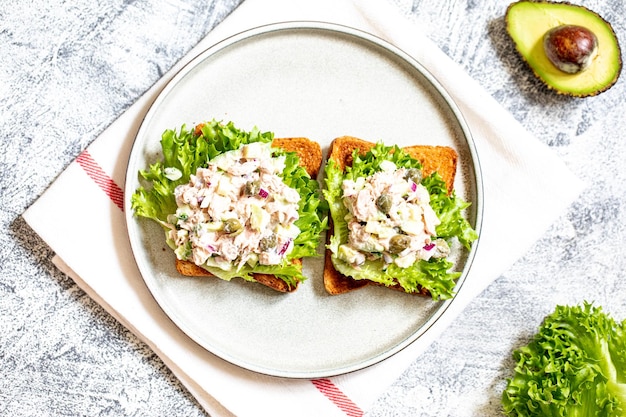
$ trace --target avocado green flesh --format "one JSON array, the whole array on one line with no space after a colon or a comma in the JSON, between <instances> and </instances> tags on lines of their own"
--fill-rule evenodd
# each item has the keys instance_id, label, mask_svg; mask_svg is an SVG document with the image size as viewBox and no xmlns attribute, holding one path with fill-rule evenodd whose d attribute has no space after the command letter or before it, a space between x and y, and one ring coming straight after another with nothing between
<instances>
[{"instance_id":1,"label":"avocado green flesh","mask_svg":"<svg viewBox=\"0 0 626 417\"><path fill-rule=\"evenodd\" d=\"M520 1L510 5L506 14L507 30L514 42L518 51L532 69L536 76L542 80L546 85L560 93L580 97L595 95L611 87L617 80L621 71L621 61L620 48L612 28L607 22L595 13L583 7L565 3L526 1ZM546 56L543 45L543 37L550 29L564 24L577 25L591 30L596 36L598 40L598 52L593 61L587 69L575 74L568 74L558 69Z\"/></svg>"}]
</instances>

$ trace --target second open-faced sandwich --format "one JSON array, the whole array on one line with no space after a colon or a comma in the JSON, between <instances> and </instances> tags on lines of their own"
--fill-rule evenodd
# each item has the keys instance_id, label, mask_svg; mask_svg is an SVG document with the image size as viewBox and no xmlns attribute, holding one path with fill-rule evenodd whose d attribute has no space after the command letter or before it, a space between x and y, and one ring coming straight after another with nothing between
<instances>
[{"instance_id":1,"label":"second open-faced sandwich","mask_svg":"<svg viewBox=\"0 0 626 417\"><path fill-rule=\"evenodd\" d=\"M477 235L462 213L470 205L455 195L453 188L458 156L453 148L442 146L411 146L403 148L370 142L355 137L343 136L332 141L326 168L326 188L323 193L330 207L331 221L324 270L324 283L328 294L341 294L371 284L382 285L410 293L429 295L434 299L449 299L454 293L455 281L461 274L451 270L453 263L448 259L454 239L467 249L477 239Z\"/></svg>"}]
</instances>

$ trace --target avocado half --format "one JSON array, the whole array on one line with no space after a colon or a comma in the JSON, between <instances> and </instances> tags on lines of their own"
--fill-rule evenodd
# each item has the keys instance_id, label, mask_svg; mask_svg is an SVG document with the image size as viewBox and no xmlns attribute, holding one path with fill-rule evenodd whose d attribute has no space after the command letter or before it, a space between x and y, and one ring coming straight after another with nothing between
<instances>
[{"instance_id":1,"label":"avocado half","mask_svg":"<svg viewBox=\"0 0 626 417\"><path fill-rule=\"evenodd\" d=\"M509 5L506 14L507 31L514 42L517 50L539 79L551 89L561 94L577 97L584 97L596 95L610 88L618 79L622 69L621 51L617 38L610 24L596 13L582 6L564 2L521 0ZM544 50L543 41L544 36L549 30L562 25L577 25L588 29L596 35L598 42L598 52L588 68L575 74L569 74L558 69L548 58Z\"/></svg>"}]
</instances>

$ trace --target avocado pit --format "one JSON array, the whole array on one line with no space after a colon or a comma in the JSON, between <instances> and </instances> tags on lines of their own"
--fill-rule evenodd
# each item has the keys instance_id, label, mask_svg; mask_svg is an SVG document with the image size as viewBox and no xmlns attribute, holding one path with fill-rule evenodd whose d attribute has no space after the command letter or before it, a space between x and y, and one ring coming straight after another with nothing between
<instances>
[{"instance_id":1,"label":"avocado pit","mask_svg":"<svg viewBox=\"0 0 626 417\"><path fill-rule=\"evenodd\" d=\"M576 25L562 25L549 30L545 35L543 39L543 44L546 55L552 64L562 71L569 74L576 74L588 68L597 54L598 50L598 40L595 34L587 28Z\"/></svg>"}]
</instances>

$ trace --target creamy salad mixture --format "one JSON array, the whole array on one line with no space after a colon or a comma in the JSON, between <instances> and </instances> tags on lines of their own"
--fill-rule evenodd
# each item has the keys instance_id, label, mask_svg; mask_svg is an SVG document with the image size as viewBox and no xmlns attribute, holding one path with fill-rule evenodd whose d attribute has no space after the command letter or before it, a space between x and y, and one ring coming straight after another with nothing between
<instances>
[{"instance_id":1,"label":"creamy salad mixture","mask_svg":"<svg viewBox=\"0 0 626 417\"><path fill-rule=\"evenodd\" d=\"M272 157L271 143L254 142L243 146L239 149L223 153L211 160L206 168L199 168L187 184L178 186L175 190L177 209L175 214L168 217L170 228L168 239L176 245L176 254L181 259L188 259L199 265L215 266L225 270L238 269L245 265L279 265L293 249L293 241L301 232L294 223L299 217L298 211L300 196L297 190L286 186L279 175L285 168L285 156Z\"/></svg>"},{"instance_id":2,"label":"creamy salad mixture","mask_svg":"<svg viewBox=\"0 0 626 417\"><path fill-rule=\"evenodd\" d=\"M393 162L385 161L381 163L382 170L367 178L360 177L355 180L344 180L342 184L343 201L349 212L346 218L348 225L348 242L339 246L338 253L339 258L355 267L363 264L366 259L384 259L386 264L394 263L403 269L412 265L418 260L445 257L451 252L446 241L442 239L432 239L436 234L435 229L440 221L430 205L430 197L426 188L421 183L421 171L417 169L397 168Z\"/></svg>"}]
</instances>

